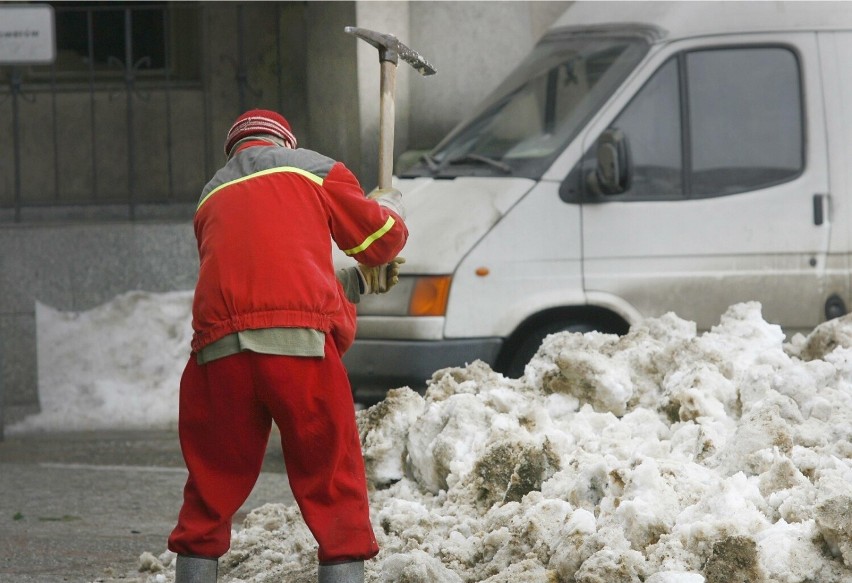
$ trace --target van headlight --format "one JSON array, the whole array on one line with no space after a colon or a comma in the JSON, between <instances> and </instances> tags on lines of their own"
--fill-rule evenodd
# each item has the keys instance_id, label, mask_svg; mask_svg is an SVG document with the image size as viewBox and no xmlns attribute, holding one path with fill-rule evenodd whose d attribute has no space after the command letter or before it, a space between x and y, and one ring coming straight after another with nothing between
<instances>
[{"instance_id":1,"label":"van headlight","mask_svg":"<svg viewBox=\"0 0 852 583\"><path fill-rule=\"evenodd\" d=\"M357 306L358 315L369 316L445 316L452 276L448 275L440 276L400 276L399 281L390 291L384 294L366 294L361 296L360 302Z\"/></svg>"}]
</instances>

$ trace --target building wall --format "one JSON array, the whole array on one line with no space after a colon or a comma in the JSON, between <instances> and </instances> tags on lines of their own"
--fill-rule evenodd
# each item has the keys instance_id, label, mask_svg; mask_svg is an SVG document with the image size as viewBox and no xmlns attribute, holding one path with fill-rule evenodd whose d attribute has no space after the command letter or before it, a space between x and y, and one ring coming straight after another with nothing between
<instances>
[{"instance_id":1,"label":"building wall","mask_svg":"<svg viewBox=\"0 0 852 583\"><path fill-rule=\"evenodd\" d=\"M8 221L8 211L0 215L0 427L38 410L35 310L36 301L61 310L87 310L130 290L167 291L193 288L197 261L191 223L192 201L206 179L222 162L221 143L233 119L244 109L256 107L278 109L287 116L302 146L316 149L343 161L357 172L367 190L375 185L377 173L379 69L376 49L342 31L347 24L395 34L434 65L439 74L425 79L402 63L398 70L396 117L396 154L412 149L428 149L463 118L513 68L570 2L481 1L413 2L202 2L203 89L185 90L172 96L171 131L179 146L173 165L184 193L184 203L140 208L134 220L128 220L121 206L99 208L58 206L27 210L18 222ZM98 185L109 200L110 186L128 180L119 168L127 146L125 117L120 110L98 118L99 142L105 155L116 156L116 176L105 176ZM147 137L165 114L162 99L138 102L138 139L132 142L146 160L162 155L163 137ZM63 130L59 164L85 170L91 151L75 142L71 130ZM40 132L29 128L24 172L49 174L53 163L33 137ZM86 99L67 95L57 114L71 129L88 106ZM85 190L90 184L81 173L63 187ZM9 188L9 156L0 156L4 176L0 188ZM25 126L45 113L43 104L25 114ZM139 180L155 180L143 163L137 170ZM49 192L54 186L46 177L34 187ZM110 98L106 93L97 98L107 105Z\"/></svg>"},{"instance_id":2,"label":"building wall","mask_svg":"<svg viewBox=\"0 0 852 583\"><path fill-rule=\"evenodd\" d=\"M362 156L359 134L358 100L355 39L344 32L344 26L356 24L355 2L308 2L306 15L307 31L305 44L308 48L306 56L307 70L307 132L306 147L317 150L343 162L357 173L361 168Z\"/></svg>"},{"instance_id":3,"label":"building wall","mask_svg":"<svg viewBox=\"0 0 852 583\"><path fill-rule=\"evenodd\" d=\"M38 410L35 307L36 301L63 310L78 311L92 308L130 290L146 290L156 292L191 289L194 285L197 260L191 224L187 221L143 223L35 224L3 227L0 231L0 297L3 301L0 316L0 347L3 364L4 413L7 423Z\"/></svg>"}]
</instances>

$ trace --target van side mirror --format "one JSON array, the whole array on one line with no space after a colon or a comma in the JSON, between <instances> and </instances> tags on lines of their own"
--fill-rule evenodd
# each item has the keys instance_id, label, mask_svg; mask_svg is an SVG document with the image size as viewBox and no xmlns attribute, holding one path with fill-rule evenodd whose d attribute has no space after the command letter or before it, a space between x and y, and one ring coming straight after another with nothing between
<instances>
[{"instance_id":1,"label":"van side mirror","mask_svg":"<svg viewBox=\"0 0 852 583\"><path fill-rule=\"evenodd\" d=\"M594 171L588 176L588 185L592 192L599 195L610 195L621 194L627 191L630 186L631 176L631 168L629 150L627 139L623 132L616 128L608 128L598 139L596 149L596 163Z\"/></svg>"}]
</instances>

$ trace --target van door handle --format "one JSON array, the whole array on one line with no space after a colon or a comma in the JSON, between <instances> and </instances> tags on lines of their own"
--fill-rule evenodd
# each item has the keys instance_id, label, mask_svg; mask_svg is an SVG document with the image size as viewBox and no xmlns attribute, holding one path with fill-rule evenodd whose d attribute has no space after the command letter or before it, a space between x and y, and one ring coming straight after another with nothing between
<instances>
[{"instance_id":1,"label":"van door handle","mask_svg":"<svg viewBox=\"0 0 852 583\"><path fill-rule=\"evenodd\" d=\"M819 226L825 223L825 200L827 199L827 195L823 194L815 194L813 197L813 220L815 225Z\"/></svg>"}]
</instances>

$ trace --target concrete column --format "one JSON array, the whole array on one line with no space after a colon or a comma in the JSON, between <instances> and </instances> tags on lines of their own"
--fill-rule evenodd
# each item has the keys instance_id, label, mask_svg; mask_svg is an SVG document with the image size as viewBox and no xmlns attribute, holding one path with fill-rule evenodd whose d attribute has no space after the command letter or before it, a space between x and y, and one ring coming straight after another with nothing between
<instances>
[{"instance_id":1,"label":"concrete column","mask_svg":"<svg viewBox=\"0 0 852 583\"><path fill-rule=\"evenodd\" d=\"M306 3L307 51L307 84L308 136L305 142L299 144L343 162L360 177L361 163L360 125L358 105L355 38L345 33L344 27L355 23L355 4L351 2L310 2Z\"/></svg>"},{"instance_id":2,"label":"concrete column","mask_svg":"<svg viewBox=\"0 0 852 583\"><path fill-rule=\"evenodd\" d=\"M4 372L5 350L5 339L4 335L0 335L0 442L4 441L4 401L5 397L4 390ZM0 256L0 271L2 268L2 259Z\"/></svg>"}]
</instances>

